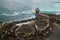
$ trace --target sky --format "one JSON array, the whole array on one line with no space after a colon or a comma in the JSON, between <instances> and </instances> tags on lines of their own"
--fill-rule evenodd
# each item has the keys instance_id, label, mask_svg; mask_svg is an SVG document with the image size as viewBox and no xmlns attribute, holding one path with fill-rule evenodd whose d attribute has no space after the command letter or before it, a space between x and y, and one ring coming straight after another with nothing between
<instances>
[{"instance_id":1,"label":"sky","mask_svg":"<svg viewBox=\"0 0 60 40\"><path fill-rule=\"evenodd\" d=\"M21 8L25 9L30 8L35 8L40 7L42 11L43 10L45 9L48 10L48 9L51 10L53 8L52 12L54 10L60 11L60 0L0 0L0 8L3 8L11 10L20 10Z\"/></svg>"}]
</instances>

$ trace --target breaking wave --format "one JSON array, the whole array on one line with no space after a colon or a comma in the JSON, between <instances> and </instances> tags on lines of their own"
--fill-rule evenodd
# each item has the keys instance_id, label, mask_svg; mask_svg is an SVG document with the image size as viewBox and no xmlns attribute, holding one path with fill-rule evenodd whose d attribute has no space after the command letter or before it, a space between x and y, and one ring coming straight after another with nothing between
<instances>
[{"instance_id":1,"label":"breaking wave","mask_svg":"<svg viewBox=\"0 0 60 40\"><path fill-rule=\"evenodd\" d=\"M15 16L19 15L19 12L15 12L10 14L8 13L2 13L2 15L7 16Z\"/></svg>"},{"instance_id":2,"label":"breaking wave","mask_svg":"<svg viewBox=\"0 0 60 40\"><path fill-rule=\"evenodd\" d=\"M9 22L18 21L25 20L33 18L35 18L34 13L34 11L32 10L26 10L28 11L16 12L4 12L0 14L0 22L1 20L5 22Z\"/></svg>"},{"instance_id":3,"label":"breaking wave","mask_svg":"<svg viewBox=\"0 0 60 40\"><path fill-rule=\"evenodd\" d=\"M28 14L33 14L35 11L33 9L31 10L22 11L21 13Z\"/></svg>"}]
</instances>

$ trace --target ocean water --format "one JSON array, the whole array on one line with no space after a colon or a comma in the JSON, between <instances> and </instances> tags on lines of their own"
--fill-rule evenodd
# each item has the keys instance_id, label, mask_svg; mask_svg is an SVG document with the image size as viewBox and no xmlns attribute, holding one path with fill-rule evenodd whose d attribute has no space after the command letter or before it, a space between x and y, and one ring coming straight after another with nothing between
<instances>
[{"instance_id":1,"label":"ocean water","mask_svg":"<svg viewBox=\"0 0 60 40\"><path fill-rule=\"evenodd\" d=\"M45 12L46 13L47 11L47 14L54 14L59 15L60 13L60 0L0 0L0 21L8 22L17 21L28 19L35 18L35 14L33 13L35 13L35 9L38 7L40 10L40 12Z\"/></svg>"}]
</instances>

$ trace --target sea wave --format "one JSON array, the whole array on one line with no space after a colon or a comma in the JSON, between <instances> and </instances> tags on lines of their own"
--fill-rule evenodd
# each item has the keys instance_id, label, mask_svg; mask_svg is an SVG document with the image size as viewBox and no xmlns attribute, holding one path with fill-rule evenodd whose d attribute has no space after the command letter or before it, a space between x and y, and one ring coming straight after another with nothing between
<instances>
[{"instance_id":1,"label":"sea wave","mask_svg":"<svg viewBox=\"0 0 60 40\"><path fill-rule=\"evenodd\" d=\"M19 12L15 12L13 13L9 14L11 13L3 13L0 15L9 16L16 16L20 14Z\"/></svg>"},{"instance_id":2,"label":"sea wave","mask_svg":"<svg viewBox=\"0 0 60 40\"><path fill-rule=\"evenodd\" d=\"M15 21L19 21L24 20L35 18L35 17L36 16L32 15L29 17L23 18L19 20L15 20Z\"/></svg>"},{"instance_id":3,"label":"sea wave","mask_svg":"<svg viewBox=\"0 0 60 40\"><path fill-rule=\"evenodd\" d=\"M36 11L32 10L25 10L27 11L23 11L20 13L28 14L32 14Z\"/></svg>"},{"instance_id":4,"label":"sea wave","mask_svg":"<svg viewBox=\"0 0 60 40\"><path fill-rule=\"evenodd\" d=\"M16 19L12 18L15 20L6 21L4 22L9 22L7 23L13 22L25 20L35 18L35 17L36 16L32 15L29 17L22 18L18 19Z\"/></svg>"}]
</instances>

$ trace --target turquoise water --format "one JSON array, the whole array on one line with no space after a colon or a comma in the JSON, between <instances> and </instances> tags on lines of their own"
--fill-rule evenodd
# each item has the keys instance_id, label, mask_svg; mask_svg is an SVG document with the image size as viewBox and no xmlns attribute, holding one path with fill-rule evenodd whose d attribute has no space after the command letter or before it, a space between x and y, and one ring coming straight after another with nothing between
<instances>
[{"instance_id":1,"label":"turquoise water","mask_svg":"<svg viewBox=\"0 0 60 40\"><path fill-rule=\"evenodd\" d=\"M47 12L49 14L54 14L59 15L60 13L60 0L44 0L46 1L42 0L34 0L36 1L32 0L12 0L14 1L10 0L0 0L0 21L8 22L17 21L28 19L35 18L35 14L34 16L35 11L34 10L38 7L40 10L40 12L45 12L46 13Z\"/></svg>"}]
</instances>

